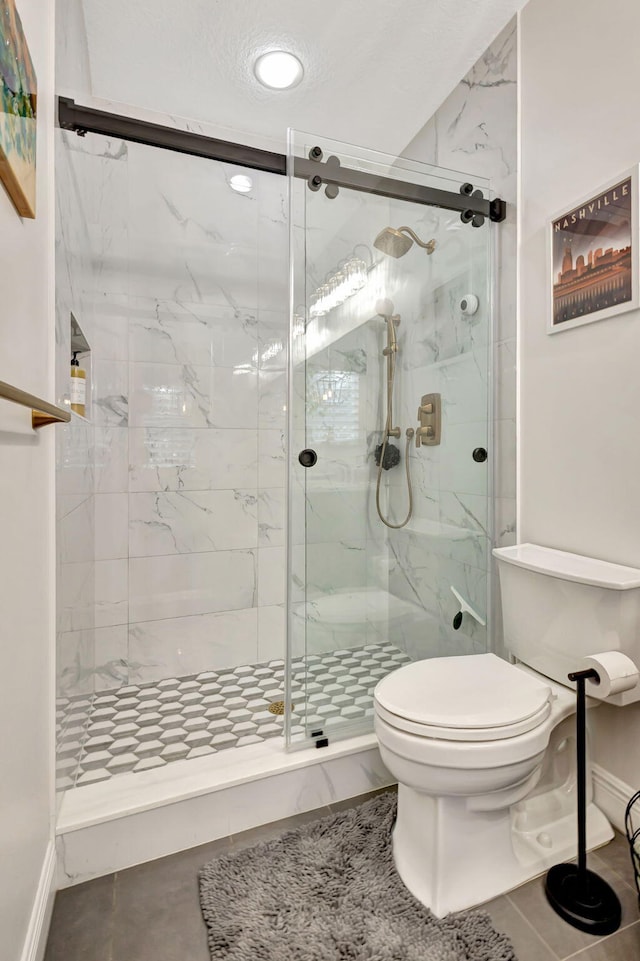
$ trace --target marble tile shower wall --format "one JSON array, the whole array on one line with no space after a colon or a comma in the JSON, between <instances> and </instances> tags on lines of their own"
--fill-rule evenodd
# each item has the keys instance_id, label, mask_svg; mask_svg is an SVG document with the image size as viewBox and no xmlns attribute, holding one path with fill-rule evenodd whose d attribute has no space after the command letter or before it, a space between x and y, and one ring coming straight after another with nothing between
<instances>
[{"instance_id":1,"label":"marble tile shower wall","mask_svg":"<svg viewBox=\"0 0 640 961\"><path fill-rule=\"evenodd\" d=\"M85 692L93 688L95 611L94 488L93 455L93 429L90 421L72 414L71 423L58 427L56 436L57 613L56 634L58 689ZM66 134L57 129L55 147L57 189L56 198L56 383L57 402L63 406L69 404L70 313L81 316L88 334L93 322L92 305L82 292L92 271L88 227L84 207L81 173L84 157L72 150Z\"/></svg>"},{"instance_id":2,"label":"marble tile shower wall","mask_svg":"<svg viewBox=\"0 0 640 961\"><path fill-rule=\"evenodd\" d=\"M458 85L421 132L406 148L404 155L447 168L490 179L493 191L508 203L507 219L494 232L493 257L496 301L494 310L493 457L494 496L493 526L489 533L497 546L515 543L516 533L516 260L517 234L516 212L517 192L517 22L515 17L501 33ZM493 641L498 650L501 644L500 607L495 576L492 583L494 624Z\"/></svg>"},{"instance_id":3,"label":"marble tile shower wall","mask_svg":"<svg viewBox=\"0 0 640 961\"><path fill-rule=\"evenodd\" d=\"M486 650L487 631L467 618L462 629L455 633L451 622L459 606L450 590L453 585L485 617L490 541L487 464L476 464L470 455L475 446L486 446L489 397L490 306L488 296L490 233L462 225L457 215L428 208L412 208L367 197L367 204L344 192L332 209L307 199L306 267L346 254L357 244L370 243L385 223L410 223L422 237L436 236L437 252L430 258L417 247L399 261L372 252L374 262L367 286L328 317L308 324L306 361L294 383L295 406L306 414L306 441L319 452L318 466L306 477L306 489L293 487L293 534L305 564L301 574L313 603L307 606L306 644L314 652L352 645L364 633L371 644L390 638L413 658ZM394 400L394 426L400 426L400 467L384 473L381 491L382 512L395 524L405 518L408 502L404 465L405 429L416 426L416 412L421 396L430 390L443 394L443 439L440 448L408 448L414 489L413 516L405 528L390 531L376 514L374 447L381 442L385 413L386 361L383 354L387 330L375 310L379 298L390 298L400 318ZM469 290L478 294L481 307L471 320L460 313L459 301ZM329 225L340 217L340 250ZM317 278L306 276L313 290Z\"/></svg>"},{"instance_id":4,"label":"marble tile shower wall","mask_svg":"<svg viewBox=\"0 0 640 961\"><path fill-rule=\"evenodd\" d=\"M348 646L365 622L367 641L391 638L414 658L486 650L488 643L500 647L501 630L496 622L490 639L485 628L466 617L459 632L451 624L459 605L450 591L454 585L484 618L494 581L490 583L492 542L511 543L515 535L515 275L516 125L516 21L504 30L405 152L407 156L446 168L465 171L463 179L486 178L509 205L508 221L492 231L461 227L459 218L424 207L408 213L375 199L342 194L330 211L321 194L299 201L308 216L298 239L310 289L322 283L325 272L360 243L369 243L385 223L409 222L423 237L436 236L438 245L435 256L421 260L417 250L398 262L385 259L373 270L366 290L333 312L329 322L309 325L306 345L317 344L302 373L296 394L300 410L315 392L306 380L329 370L334 381L347 371L358 374L361 410L351 446L325 432L321 417L310 410L311 440L321 457L307 488L306 530L304 523L304 490L293 487L294 538L308 540L300 575L313 599L319 598L317 623L307 607L306 644L314 651L327 651L334 645ZM427 391L441 391L444 407L443 445L410 452L415 494L413 519L402 531L384 529L375 509L375 469L372 456L384 416L384 328L379 321L362 322L373 314L376 297L390 297L402 318L398 333L400 351L395 393L395 420L403 429L415 425L418 400ZM385 475L383 506L397 521L403 517L407 501L403 469ZM493 455L495 501L488 501L489 464L477 465L470 456L474 447L488 445ZM471 291L480 297L480 309L472 319L460 314L459 299ZM487 279L489 265L496 271L496 310L491 309ZM325 597L347 591L351 620L337 615L340 598ZM490 377L492 340L496 377ZM341 228L337 236L331 226L339 216ZM492 430L487 431L487 412L493 415ZM489 331L492 312L496 316L495 331Z\"/></svg>"},{"instance_id":5,"label":"marble tile shower wall","mask_svg":"<svg viewBox=\"0 0 640 961\"><path fill-rule=\"evenodd\" d=\"M283 657L284 645L284 451L287 307L287 238L284 179L253 172L254 189L244 196L231 190L227 181L237 168L132 144L111 145L92 137L91 151L102 153L100 170L86 154L85 192L92 260L82 298L92 309L95 551L95 649L92 681L96 690Z\"/></svg>"},{"instance_id":6,"label":"marble tile shower wall","mask_svg":"<svg viewBox=\"0 0 640 961\"><path fill-rule=\"evenodd\" d=\"M401 326L396 416L400 424L417 426L416 410L424 393L439 392L442 403L442 435L439 447L411 447L411 466L414 495L414 512L406 527L388 532L390 593L414 608L401 616L394 625L395 641L414 658L486 651L487 630L468 616L457 632L451 625L459 605L450 588L455 588L486 621L487 599L487 572L490 560L488 465L474 462L471 451L488 445L490 318L487 293L488 233L460 228L449 214L422 234L436 237L438 245L427 266L428 284L415 285L406 301ZM389 478L391 503L406 504L406 481L399 471ZM472 319L465 316L458 310L461 298L473 291L481 304Z\"/></svg>"},{"instance_id":7,"label":"marble tile shower wall","mask_svg":"<svg viewBox=\"0 0 640 961\"><path fill-rule=\"evenodd\" d=\"M500 458L495 464L495 538L497 546L506 546L515 542L516 506L516 355L517 145L517 22L514 17L437 112L434 119L435 155L437 164L489 178L495 193L505 199L508 205L507 220L494 232L496 243L494 254L497 302L494 345L495 393L495 448Z\"/></svg>"},{"instance_id":8,"label":"marble tile shower wall","mask_svg":"<svg viewBox=\"0 0 640 961\"><path fill-rule=\"evenodd\" d=\"M234 195L227 185L230 167L94 137L81 140L59 131L58 385L62 402L68 382L68 312L77 310L93 349L92 424L77 420L58 434L60 563L59 641L61 686L70 693L280 657L284 646L284 460L282 446L285 419L286 219L283 182L257 173L250 196ZM508 221L495 231L498 297L495 349L495 519L490 535L504 545L515 537L515 355L516 37L515 20L495 41L405 152L407 156L486 177L510 205ZM387 540L380 536L369 486L366 552L373 561L350 577L350 586L388 587L390 602L417 602L408 572L419 570L425 584L443 569L442 559L408 536L406 556L386 573ZM379 393L379 330L374 331L367 382L374 376ZM468 524L457 500L441 504L453 526ZM466 561L470 574L479 570L474 589L482 589L482 568ZM456 540L450 553L476 549ZM371 618L372 641L379 618ZM380 409L369 426L377 429ZM400 603L399 629L406 608Z\"/></svg>"},{"instance_id":9,"label":"marble tile shower wall","mask_svg":"<svg viewBox=\"0 0 640 961\"><path fill-rule=\"evenodd\" d=\"M315 653L356 644L364 634L371 644L391 638L414 658L486 650L486 631L469 621L455 634L450 625L458 606L450 590L452 584L484 615L486 604L489 539L487 466L474 463L470 454L475 446L486 445L489 378L488 232L462 226L456 215L401 210L373 203L364 211L353 210L352 198L343 197L340 213L352 234L352 244L374 236L382 223L409 222L426 237L436 234L438 247L431 259L417 248L405 260L378 259L365 289L323 321L307 327L307 346L319 345L294 380L297 409L306 411L307 442L317 450L319 459L304 488L293 487L293 533L305 562L303 574L311 603L306 608L306 646ZM400 318L398 364L394 392L394 425L400 426L400 468L384 474L381 494L382 512L396 524L406 515L408 500L404 467L405 429L416 425L416 410L423 392L439 391L443 399L443 442L439 448L408 448L415 496L411 522L400 530L387 529L376 514L374 446L381 442L385 411L385 326L374 312L378 298L390 297ZM466 291L475 289L482 305L472 322L460 314L458 303Z\"/></svg>"},{"instance_id":10,"label":"marble tile shower wall","mask_svg":"<svg viewBox=\"0 0 640 961\"><path fill-rule=\"evenodd\" d=\"M298 412L306 421L306 430L297 441L294 433L293 451L308 444L318 453L318 464L305 478L299 469L293 474L292 507L294 654L318 654L360 647L364 643L379 643L380 633L370 634L369 622L373 613L380 619L386 591L386 581L377 564L379 555L387 556L384 533L368 524L368 504L372 495L371 478L373 432L379 428L380 396L378 326L362 323L362 312L345 307L342 317L352 329L321 350L308 354L304 368L293 375ZM302 583L306 591L296 599L295 590Z\"/></svg>"}]
</instances>

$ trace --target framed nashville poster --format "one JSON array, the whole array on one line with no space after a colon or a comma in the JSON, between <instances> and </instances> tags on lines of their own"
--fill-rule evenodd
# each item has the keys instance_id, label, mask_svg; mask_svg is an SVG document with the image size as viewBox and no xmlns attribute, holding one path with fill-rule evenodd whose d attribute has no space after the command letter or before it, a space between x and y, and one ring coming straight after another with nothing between
<instances>
[{"instance_id":1,"label":"framed nashville poster","mask_svg":"<svg viewBox=\"0 0 640 961\"><path fill-rule=\"evenodd\" d=\"M549 224L551 268L549 334L607 318L639 307L638 177L637 166L556 215Z\"/></svg>"}]
</instances>

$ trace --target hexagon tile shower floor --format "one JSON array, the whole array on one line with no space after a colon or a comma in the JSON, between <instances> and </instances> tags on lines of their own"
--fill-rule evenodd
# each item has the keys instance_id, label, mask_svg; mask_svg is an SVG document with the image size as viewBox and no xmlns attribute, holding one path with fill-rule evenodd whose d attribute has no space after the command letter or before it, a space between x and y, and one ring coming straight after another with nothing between
<instances>
[{"instance_id":1,"label":"hexagon tile shower floor","mask_svg":"<svg viewBox=\"0 0 640 961\"><path fill-rule=\"evenodd\" d=\"M163 766L173 760L199 757L237 746L256 743L283 733L283 718L268 709L284 697L284 661L277 660L265 663L123 687L114 690L58 700L57 786L59 790L95 783L120 773L137 772ZM294 662L293 677L294 734L303 734L305 715L307 726L322 724L329 735L332 725L347 718L356 720L373 714L372 692L379 679L410 660L404 652L387 643L311 656Z\"/></svg>"}]
</instances>

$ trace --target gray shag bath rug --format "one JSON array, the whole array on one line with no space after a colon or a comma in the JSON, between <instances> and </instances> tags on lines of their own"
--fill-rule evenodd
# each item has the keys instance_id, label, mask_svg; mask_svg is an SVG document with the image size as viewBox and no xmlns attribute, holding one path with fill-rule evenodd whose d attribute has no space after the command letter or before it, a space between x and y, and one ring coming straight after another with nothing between
<instances>
[{"instance_id":1,"label":"gray shag bath rug","mask_svg":"<svg viewBox=\"0 0 640 961\"><path fill-rule=\"evenodd\" d=\"M200 871L200 897L212 961L368 961L517 961L509 939L494 930L488 915L480 910L464 911L439 920L406 890L394 867L390 840L396 812L396 796L388 792L345 812L318 820L273 840L212 861Z\"/></svg>"}]
</instances>

